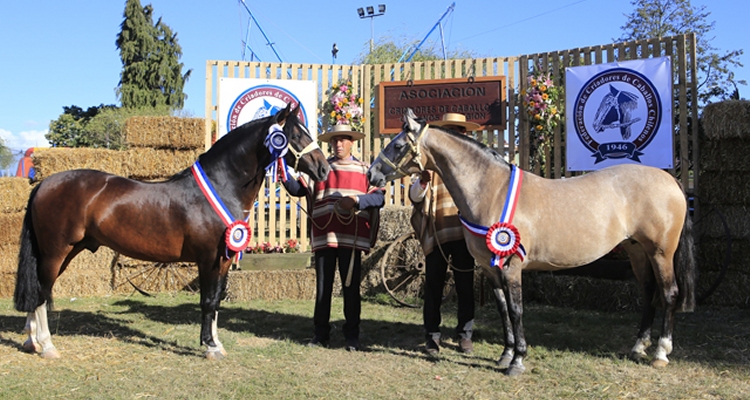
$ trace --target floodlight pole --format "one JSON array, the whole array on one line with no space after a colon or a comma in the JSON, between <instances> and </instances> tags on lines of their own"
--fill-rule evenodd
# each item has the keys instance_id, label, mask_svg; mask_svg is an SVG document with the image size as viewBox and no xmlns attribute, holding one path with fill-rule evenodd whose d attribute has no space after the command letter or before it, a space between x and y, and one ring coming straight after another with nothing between
<instances>
[{"instance_id":1,"label":"floodlight pole","mask_svg":"<svg viewBox=\"0 0 750 400\"><path fill-rule=\"evenodd\" d=\"M362 8L358 8L357 12L361 19L369 18L370 20L371 35L370 42L370 53L372 53L374 46L374 17L381 16L385 14L386 7L385 4L379 4L377 10L376 10L374 6L369 6Z\"/></svg>"}]
</instances>

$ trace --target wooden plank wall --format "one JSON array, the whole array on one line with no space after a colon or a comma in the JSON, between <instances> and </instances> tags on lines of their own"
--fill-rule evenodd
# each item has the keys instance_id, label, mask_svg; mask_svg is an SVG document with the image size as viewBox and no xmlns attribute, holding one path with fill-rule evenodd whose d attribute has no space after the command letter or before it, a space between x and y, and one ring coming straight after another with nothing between
<instances>
[{"instance_id":1,"label":"wooden plank wall","mask_svg":"<svg viewBox=\"0 0 750 400\"><path fill-rule=\"evenodd\" d=\"M529 71L536 65L551 73L556 84L564 85L565 67L607 63L626 60L664 56L672 57L675 100L674 113L679 117L675 125L675 156L678 161L672 172L691 193L697 186L698 156L698 126L687 122L698 120L696 103L688 100L697 92L695 51L696 45L694 34L596 46L510 57L494 57L471 59L441 60L371 65L343 65L226 61L208 60L206 66L206 147L210 146L218 117L219 79L225 77L268 79L312 80L316 82L319 106L325 98L325 92L333 83L349 78L366 103L376 104L374 97L379 82L495 76L506 76L507 93L506 104L507 123L504 130L491 130L475 133L475 137L523 168L529 170L531 163L528 144L528 123L521 109L519 93L525 88ZM252 246L264 242L283 244L288 239L298 239L303 245L309 243L308 224L304 211L307 207L306 200L292 198L281 188L278 196L260 196L251 214L253 230ZM378 126L377 110L365 106L365 129L366 139L358 142L353 151L356 156L370 163L392 136L378 134L373 128ZM552 148L544 155L551 167L542 169L537 163L531 170L548 178L559 178L574 175L565 170L564 123L555 128ZM387 185L386 205L409 205L406 194L410 178L405 178ZM324 153L330 154L327 143L320 143ZM260 192L266 192L266 184ZM280 210L271 212L261 210Z\"/></svg>"}]
</instances>

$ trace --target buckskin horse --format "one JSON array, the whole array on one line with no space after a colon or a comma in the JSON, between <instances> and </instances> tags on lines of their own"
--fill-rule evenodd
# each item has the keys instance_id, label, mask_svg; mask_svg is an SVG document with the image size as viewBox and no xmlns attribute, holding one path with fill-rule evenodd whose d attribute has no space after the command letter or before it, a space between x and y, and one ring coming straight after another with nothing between
<instances>
[{"instance_id":1,"label":"buckskin horse","mask_svg":"<svg viewBox=\"0 0 750 400\"><path fill-rule=\"evenodd\" d=\"M665 308L661 333L651 364L655 367L665 367L672 349L672 336L675 312L691 312L695 306L695 265L691 227L685 194L680 184L668 173L656 168L631 164L617 165L577 177L562 179L547 179L515 169L493 150L470 138L441 128L431 127L408 110L404 117L404 129L381 152L368 171L370 183L381 188L386 182L428 169L440 175L458 208L465 227L465 238L470 252L502 291L507 308L505 322L505 348L498 362L508 375L519 375L525 370L523 359L527 351L522 324L522 270L553 271L581 266L602 257L619 244L628 254L632 269L642 289L645 301L640 327L631 357L637 360L646 360L657 301Z\"/></svg>"},{"instance_id":2,"label":"buckskin horse","mask_svg":"<svg viewBox=\"0 0 750 400\"><path fill-rule=\"evenodd\" d=\"M76 255L85 249L95 252L102 245L127 256L152 262L196 262L199 270L201 319L200 344L207 346L206 359L221 359L227 354L217 336L217 322L220 297L233 256L246 244L250 234L235 217L242 218L251 207L266 176L266 167L282 159L292 167L308 174L315 180L325 180L329 171L327 159L298 117L299 106L292 109L290 104L275 115L249 122L231 131L200 156L195 164L162 182L142 182L94 170L73 170L57 173L43 180L31 193L23 223L14 301L17 311L27 312L26 328L29 337L23 345L26 351L40 353L43 358L59 358L59 353L51 342L46 308L53 306L52 289L56 280ZM273 137L279 146L269 147L267 138ZM219 201L208 202L209 193Z\"/></svg>"}]
</instances>

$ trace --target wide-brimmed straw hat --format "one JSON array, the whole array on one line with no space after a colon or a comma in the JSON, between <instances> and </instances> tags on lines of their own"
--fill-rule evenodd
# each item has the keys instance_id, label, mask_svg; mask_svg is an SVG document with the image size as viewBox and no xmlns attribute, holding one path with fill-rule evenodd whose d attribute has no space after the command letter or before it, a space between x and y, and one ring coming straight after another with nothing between
<instances>
[{"instance_id":1,"label":"wide-brimmed straw hat","mask_svg":"<svg viewBox=\"0 0 750 400\"><path fill-rule=\"evenodd\" d=\"M317 140L324 141L329 141L332 137L337 136L350 136L352 139L352 141L363 139L365 137L364 133L357 131L353 130L350 125L339 124L332 126L330 130L319 135Z\"/></svg>"},{"instance_id":2,"label":"wide-brimmed straw hat","mask_svg":"<svg viewBox=\"0 0 750 400\"><path fill-rule=\"evenodd\" d=\"M465 115L458 113L445 113L440 121L436 121L430 122L430 125L439 126L453 125L458 126L464 127L468 131L472 131L476 130L482 126L478 124L473 122L467 121Z\"/></svg>"}]
</instances>

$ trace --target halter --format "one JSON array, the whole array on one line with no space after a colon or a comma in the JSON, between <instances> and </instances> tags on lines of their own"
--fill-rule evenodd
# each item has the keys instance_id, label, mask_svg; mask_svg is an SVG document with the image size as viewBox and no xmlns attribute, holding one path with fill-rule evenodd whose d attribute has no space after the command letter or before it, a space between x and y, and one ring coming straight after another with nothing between
<instances>
[{"instance_id":1,"label":"halter","mask_svg":"<svg viewBox=\"0 0 750 400\"><path fill-rule=\"evenodd\" d=\"M416 138L413 138L410 131L406 132L409 139L410 154L412 154L412 159L416 158L419 169L424 171L424 168L421 162L421 152L419 143L422 136L429 126L429 124L426 124L420 131ZM382 151L381 151L375 161L380 160L387 165L403 176L407 176L410 174L402 170L402 167L408 162L406 157L402 158L397 165L386 156L384 156Z\"/></svg>"},{"instance_id":2,"label":"halter","mask_svg":"<svg viewBox=\"0 0 750 400\"><path fill-rule=\"evenodd\" d=\"M291 167L296 171L299 164L299 160L306 154L320 148L314 139L302 150L298 152L292 147L288 141L281 125L277 124L273 124L269 129L269 133L263 143L268 149L272 156L273 160L266 168L266 170L271 169L272 181L276 182L276 177L281 175L283 180L287 180L287 164L283 157L290 151L295 158L294 165Z\"/></svg>"}]
</instances>

